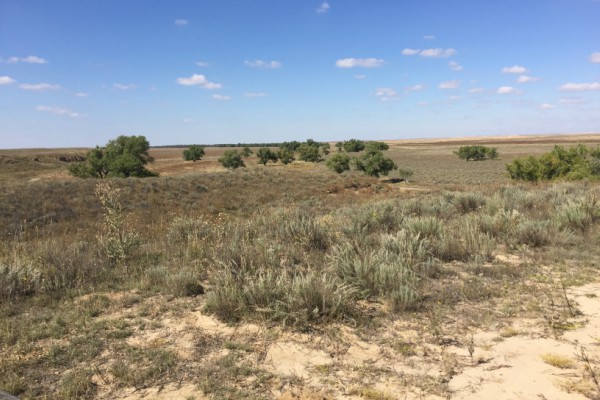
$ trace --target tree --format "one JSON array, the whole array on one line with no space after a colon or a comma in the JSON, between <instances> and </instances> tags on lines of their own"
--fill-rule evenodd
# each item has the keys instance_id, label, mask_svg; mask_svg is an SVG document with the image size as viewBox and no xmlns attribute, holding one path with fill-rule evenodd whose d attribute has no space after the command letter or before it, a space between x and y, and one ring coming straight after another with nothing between
<instances>
[{"instance_id":1,"label":"tree","mask_svg":"<svg viewBox=\"0 0 600 400\"><path fill-rule=\"evenodd\" d=\"M225 168L230 169L236 169L240 167L245 167L245 164L240 153L236 150L226 150L223 156L218 159L218 160Z\"/></svg>"},{"instance_id":2,"label":"tree","mask_svg":"<svg viewBox=\"0 0 600 400\"><path fill-rule=\"evenodd\" d=\"M338 141L340 142L336 142L335 147L336 147L338 151L342 151L343 150L343 146L344 142L342 141Z\"/></svg>"},{"instance_id":3,"label":"tree","mask_svg":"<svg viewBox=\"0 0 600 400\"><path fill-rule=\"evenodd\" d=\"M258 158L260 163L266 166L266 164L270 161L275 162L273 163L277 162L278 158L277 154L269 148L267 147L261 147L257 152L256 154Z\"/></svg>"},{"instance_id":4,"label":"tree","mask_svg":"<svg viewBox=\"0 0 600 400\"><path fill-rule=\"evenodd\" d=\"M365 142L357 139L351 139L343 143L343 149L347 152L359 152L365 149Z\"/></svg>"},{"instance_id":5,"label":"tree","mask_svg":"<svg viewBox=\"0 0 600 400\"><path fill-rule=\"evenodd\" d=\"M342 173L346 171L350 170L350 164L351 158L345 153L337 152L328 159L326 163L327 167L337 173Z\"/></svg>"},{"instance_id":6,"label":"tree","mask_svg":"<svg viewBox=\"0 0 600 400\"><path fill-rule=\"evenodd\" d=\"M250 157L253 153L251 149L247 146L243 148L241 153L242 155L242 157L246 158Z\"/></svg>"},{"instance_id":7,"label":"tree","mask_svg":"<svg viewBox=\"0 0 600 400\"><path fill-rule=\"evenodd\" d=\"M191 145L189 148L183 151L183 159L186 161L191 161L195 162L201 159L205 154L205 152L204 147L197 145Z\"/></svg>"},{"instance_id":8,"label":"tree","mask_svg":"<svg viewBox=\"0 0 600 400\"><path fill-rule=\"evenodd\" d=\"M329 143L328 142L324 142L320 144L320 147L322 154L326 156L327 155L330 153L330 148L331 148Z\"/></svg>"},{"instance_id":9,"label":"tree","mask_svg":"<svg viewBox=\"0 0 600 400\"><path fill-rule=\"evenodd\" d=\"M361 171L370 176L378 177L382 175L388 176L389 172L398 168L394 161L389 158L384 157L382 151L371 151L364 154L359 158L355 158L356 169Z\"/></svg>"},{"instance_id":10,"label":"tree","mask_svg":"<svg viewBox=\"0 0 600 400\"><path fill-rule=\"evenodd\" d=\"M472 160L477 161L481 161L487 159L494 159L498 158L498 153L496 148L492 147L488 147L480 145L473 145L469 146L461 146L455 153L458 157L467 161Z\"/></svg>"},{"instance_id":11,"label":"tree","mask_svg":"<svg viewBox=\"0 0 600 400\"><path fill-rule=\"evenodd\" d=\"M306 143L301 144L298 149L299 157L300 160L310 162L318 162L322 161L321 155L319 150L319 146L314 141L310 142L310 138Z\"/></svg>"},{"instance_id":12,"label":"tree","mask_svg":"<svg viewBox=\"0 0 600 400\"><path fill-rule=\"evenodd\" d=\"M294 152L287 148L281 147L283 148L280 148L277 154L278 159L285 165L289 164L295 160L294 156Z\"/></svg>"},{"instance_id":13,"label":"tree","mask_svg":"<svg viewBox=\"0 0 600 400\"><path fill-rule=\"evenodd\" d=\"M368 151L375 151L379 150L380 151L384 151L389 150L389 145L383 142L377 141L370 141L365 144L365 149Z\"/></svg>"},{"instance_id":14,"label":"tree","mask_svg":"<svg viewBox=\"0 0 600 400\"><path fill-rule=\"evenodd\" d=\"M68 167L70 173L75 176L82 178L101 178L118 177L122 178L131 177L143 177L158 176L158 174L148 170L145 166L154 160L149 154L149 143L144 136L124 136L122 135L108 142L106 146L102 147L98 146L88 152L85 162L74 164Z\"/></svg>"}]
</instances>

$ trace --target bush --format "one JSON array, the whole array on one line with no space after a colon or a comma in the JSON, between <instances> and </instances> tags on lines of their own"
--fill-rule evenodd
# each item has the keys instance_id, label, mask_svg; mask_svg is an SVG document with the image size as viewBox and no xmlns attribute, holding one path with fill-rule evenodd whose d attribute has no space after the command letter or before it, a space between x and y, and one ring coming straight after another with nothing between
<instances>
[{"instance_id":1,"label":"bush","mask_svg":"<svg viewBox=\"0 0 600 400\"><path fill-rule=\"evenodd\" d=\"M233 170L241 167L245 167L245 164L240 153L236 150L226 150L223 156L218 159L218 160L225 168Z\"/></svg>"},{"instance_id":2,"label":"bush","mask_svg":"<svg viewBox=\"0 0 600 400\"><path fill-rule=\"evenodd\" d=\"M130 177L144 177L157 176L159 175L146 169L145 166L154 160L149 154L149 143L144 136L120 136L115 139L110 141L105 147L97 147L88 152L86 158L86 162L73 164L68 167L69 172L76 177L85 178L100 178L117 177L121 178Z\"/></svg>"},{"instance_id":3,"label":"bush","mask_svg":"<svg viewBox=\"0 0 600 400\"><path fill-rule=\"evenodd\" d=\"M365 149L365 142L357 139L351 139L342 143L344 144L342 145L343 149L347 152L359 152Z\"/></svg>"},{"instance_id":4,"label":"bush","mask_svg":"<svg viewBox=\"0 0 600 400\"><path fill-rule=\"evenodd\" d=\"M187 149L183 151L183 159L186 161L191 161L195 162L201 159L205 154L204 147L196 145L192 145Z\"/></svg>"},{"instance_id":5,"label":"bush","mask_svg":"<svg viewBox=\"0 0 600 400\"><path fill-rule=\"evenodd\" d=\"M257 152L256 154L258 158L260 163L266 166L266 164L270 161L274 163L277 162L278 158L277 154L269 148L267 147L261 147Z\"/></svg>"},{"instance_id":6,"label":"bush","mask_svg":"<svg viewBox=\"0 0 600 400\"><path fill-rule=\"evenodd\" d=\"M367 142L365 146L365 150L370 151L384 151L389 150L389 145L383 142L377 141L369 141L371 142Z\"/></svg>"},{"instance_id":7,"label":"bush","mask_svg":"<svg viewBox=\"0 0 600 400\"><path fill-rule=\"evenodd\" d=\"M318 144L314 144L308 140L307 143L303 143L298 149L299 157L300 160L308 162L318 162L322 161L320 150Z\"/></svg>"},{"instance_id":8,"label":"bush","mask_svg":"<svg viewBox=\"0 0 600 400\"><path fill-rule=\"evenodd\" d=\"M327 160L326 164L328 168L337 173L342 173L346 171L350 170L350 158L347 154L343 153L336 153Z\"/></svg>"},{"instance_id":9,"label":"bush","mask_svg":"<svg viewBox=\"0 0 600 400\"><path fill-rule=\"evenodd\" d=\"M242 157L246 158L250 157L253 153L251 149L247 146L243 148L241 152Z\"/></svg>"},{"instance_id":10,"label":"bush","mask_svg":"<svg viewBox=\"0 0 600 400\"><path fill-rule=\"evenodd\" d=\"M488 147L480 145L473 145L469 146L464 146L460 147L458 151L454 152L461 158L467 161L471 160L478 161L489 159L493 160L494 159L498 158L498 153L496 148L492 147Z\"/></svg>"},{"instance_id":11,"label":"bush","mask_svg":"<svg viewBox=\"0 0 600 400\"><path fill-rule=\"evenodd\" d=\"M295 160L294 156L294 152L287 147L281 147L277 154L278 159L285 165L289 164Z\"/></svg>"},{"instance_id":12,"label":"bush","mask_svg":"<svg viewBox=\"0 0 600 400\"><path fill-rule=\"evenodd\" d=\"M381 175L387 176L389 172L398 168L394 161L389 158L384 157L382 151L372 151L364 154L359 158L355 159L356 169L361 171L370 176L377 177Z\"/></svg>"}]
</instances>

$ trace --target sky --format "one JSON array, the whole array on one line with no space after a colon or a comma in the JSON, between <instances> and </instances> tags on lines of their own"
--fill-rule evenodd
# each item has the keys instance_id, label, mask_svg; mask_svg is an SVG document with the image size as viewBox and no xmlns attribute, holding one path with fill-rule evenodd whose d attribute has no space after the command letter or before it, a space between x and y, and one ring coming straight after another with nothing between
<instances>
[{"instance_id":1,"label":"sky","mask_svg":"<svg viewBox=\"0 0 600 400\"><path fill-rule=\"evenodd\" d=\"M600 132L600 0L186 0L0 0L0 148L83 147L102 145L119 135L144 135L152 145L276 142L311 139L336 141L357 138L367 140L477 136Z\"/></svg>"}]
</instances>

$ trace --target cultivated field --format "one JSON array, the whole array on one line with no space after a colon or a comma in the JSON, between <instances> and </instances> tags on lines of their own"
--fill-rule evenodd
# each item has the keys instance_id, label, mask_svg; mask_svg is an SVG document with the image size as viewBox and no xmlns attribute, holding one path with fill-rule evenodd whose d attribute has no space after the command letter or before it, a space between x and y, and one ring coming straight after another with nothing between
<instances>
[{"instance_id":1,"label":"cultivated field","mask_svg":"<svg viewBox=\"0 0 600 400\"><path fill-rule=\"evenodd\" d=\"M387 153L400 167L415 172L408 182L366 177L355 172L338 175L317 164L299 162L261 166L251 157L243 170L225 171L217 161L224 148L208 148L203 161L183 162L180 148L151 149L158 178L95 181L70 178L65 167L87 150L0 150L0 389L23 398L58 399L436 399L525 398L570 399L600 398L600 188L597 182L566 182L532 185L511 183L505 175L505 164L518 156L543 154L555 144L600 144L600 135L552 136L390 141ZM500 159L466 163L452 153L463 144L483 144L499 148Z\"/></svg>"}]
</instances>

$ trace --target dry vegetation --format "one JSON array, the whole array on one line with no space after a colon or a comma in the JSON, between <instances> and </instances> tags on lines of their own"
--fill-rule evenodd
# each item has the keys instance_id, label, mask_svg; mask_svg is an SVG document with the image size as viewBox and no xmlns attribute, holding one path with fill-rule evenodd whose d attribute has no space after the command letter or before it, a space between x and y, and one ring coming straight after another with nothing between
<instances>
[{"instance_id":1,"label":"dry vegetation","mask_svg":"<svg viewBox=\"0 0 600 400\"><path fill-rule=\"evenodd\" d=\"M529 185L512 185L504 175L504 165L517 155L546 153L556 143L599 143L600 136L578 137L489 139L477 142L496 146L501 156L497 161L463 162L451 152L468 141L392 142L388 154L400 167L414 170L411 182L397 184L353 174L335 175L321 165L296 162L288 166L260 166L251 158L248 168L226 173L216 161L224 149L208 149L204 160L194 163L181 160L181 149L153 149L158 178L99 181L71 179L58 156L83 154L83 151L0 151L0 389L27 398L79 399L84 398L295 398L312 399L489 398L487 383L499 380L494 371L508 371L502 349L526 341L525 348L537 351L529 368L548 375L548 367L570 371L568 377L556 374L543 389L556 392L528 392L518 385L509 395L599 398L599 319L592 313L599 305L600 286L588 286L598 280L600 225L600 185L585 182ZM513 372L523 375L515 361Z\"/></svg>"}]
</instances>

